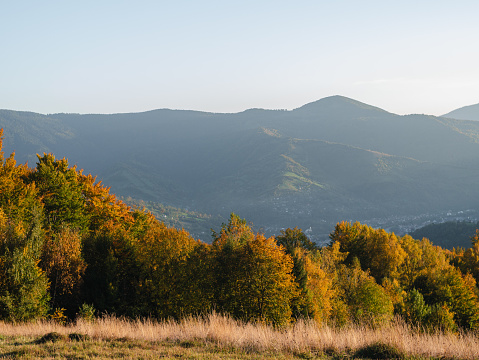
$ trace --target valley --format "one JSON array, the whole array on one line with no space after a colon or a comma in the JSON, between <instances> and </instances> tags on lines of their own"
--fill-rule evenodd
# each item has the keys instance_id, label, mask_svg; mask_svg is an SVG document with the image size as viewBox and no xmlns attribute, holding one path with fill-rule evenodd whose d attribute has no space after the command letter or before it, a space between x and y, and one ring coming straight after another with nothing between
<instances>
[{"instance_id":1,"label":"valley","mask_svg":"<svg viewBox=\"0 0 479 360\"><path fill-rule=\"evenodd\" d=\"M176 226L183 226L203 241L211 241L211 227L218 228L232 211L251 222L255 228L271 235L286 227L309 229L311 238L323 244L335 223L342 220L357 221L403 233L431 222L440 222L451 217L448 213L467 212L467 217L476 220L479 202L479 122L426 115L396 115L373 106L340 96L331 96L290 111L254 109L232 114L163 109L139 113L101 115L59 114L46 115L0 109L0 127L5 129L4 148L6 153L15 151L17 161L34 166L37 153L50 152L93 174L119 196L207 215L209 220L177 222Z\"/></svg>"}]
</instances>

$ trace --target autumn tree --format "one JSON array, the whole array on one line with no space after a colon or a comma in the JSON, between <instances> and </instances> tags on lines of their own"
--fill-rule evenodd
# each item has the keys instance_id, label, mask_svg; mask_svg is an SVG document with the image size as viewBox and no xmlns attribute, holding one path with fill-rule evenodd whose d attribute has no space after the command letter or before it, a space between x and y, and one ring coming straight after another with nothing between
<instances>
[{"instance_id":1,"label":"autumn tree","mask_svg":"<svg viewBox=\"0 0 479 360\"><path fill-rule=\"evenodd\" d=\"M197 242L184 230L169 228L164 224L157 221L153 216L149 215L149 221L145 232L135 240L141 271L141 295L146 311L158 318L179 317L191 313L190 294L186 291L185 284L192 280L185 277L187 270L189 256L196 246Z\"/></svg>"},{"instance_id":2,"label":"autumn tree","mask_svg":"<svg viewBox=\"0 0 479 360\"><path fill-rule=\"evenodd\" d=\"M47 235L43 245L40 265L45 272L49 280L50 284L51 307L54 309L59 308L65 308L70 317L74 316L79 305L80 290L86 265L82 257L81 248L81 237L79 232L66 227L64 227L53 233Z\"/></svg>"},{"instance_id":3,"label":"autumn tree","mask_svg":"<svg viewBox=\"0 0 479 360\"><path fill-rule=\"evenodd\" d=\"M477 283L479 280L479 229L477 229L475 235L471 237L471 247L465 250L463 249L454 249L452 255L453 261L458 268L464 273L470 273L475 279Z\"/></svg>"},{"instance_id":4,"label":"autumn tree","mask_svg":"<svg viewBox=\"0 0 479 360\"><path fill-rule=\"evenodd\" d=\"M218 309L228 313L237 318L247 321L257 321L274 324L279 326L288 323L291 317L291 302L298 293L292 272L293 268L293 262L290 256L285 253L283 247L278 245L273 237L267 239L261 234L255 234L247 224L235 214L231 214L229 223L223 226L220 233L215 235L213 246L216 261L215 272L216 276L215 287L216 291L215 298Z\"/></svg>"},{"instance_id":5,"label":"autumn tree","mask_svg":"<svg viewBox=\"0 0 479 360\"><path fill-rule=\"evenodd\" d=\"M13 153L5 159L2 149L2 141L3 129L0 129L0 317L7 320L22 321L43 317L48 309L48 283L45 275L38 266L43 240L43 232L41 227L42 217L42 208L40 203L37 199L37 190L33 184L27 185L22 179L31 172L26 165L17 165Z\"/></svg>"},{"instance_id":6,"label":"autumn tree","mask_svg":"<svg viewBox=\"0 0 479 360\"><path fill-rule=\"evenodd\" d=\"M322 260L320 251L317 245L308 239L308 238L300 229L296 228L292 229L281 230L281 235L276 237L277 243L285 248L286 253L292 257L293 261L293 274L299 290L298 297L292 301L292 310L294 318L314 318L318 323L322 323L328 319L331 309L331 299L333 291L332 286L332 280L322 268L321 263Z\"/></svg>"},{"instance_id":7,"label":"autumn tree","mask_svg":"<svg viewBox=\"0 0 479 360\"><path fill-rule=\"evenodd\" d=\"M403 312L403 317L406 322L415 326L425 326L427 319L431 312L431 308L425 303L423 295L416 289L412 288L407 294L405 298L405 304Z\"/></svg>"},{"instance_id":8,"label":"autumn tree","mask_svg":"<svg viewBox=\"0 0 479 360\"><path fill-rule=\"evenodd\" d=\"M402 237L401 236L400 241L401 245L406 254L405 258L403 262L399 268L399 276L398 278L402 286L407 290L412 290L415 279L419 276L421 271L425 268L425 261L423 258L423 248L428 244L423 244L419 241L414 239L408 235L406 235Z\"/></svg>"},{"instance_id":9,"label":"autumn tree","mask_svg":"<svg viewBox=\"0 0 479 360\"><path fill-rule=\"evenodd\" d=\"M183 302L182 314L187 315L204 315L209 313L215 309L214 296L215 273L214 264L214 253L211 245L198 241L191 250L182 271L180 280L182 289L183 297L186 301Z\"/></svg>"},{"instance_id":10,"label":"autumn tree","mask_svg":"<svg viewBox=\"0 0 479 360\"><path fill-rule=\"evenodd\" d=\"M475 282L472 278L462 275L459 270L450 265L442 268L433 268L423 272L420 276L417 277L414 283L414 287L423 294L425 302L431 306L444 306L453 313L454 320L458 326L467 329L477 329L479 326L479 302L476 293Z\"/></svg>"},{"instance_id":11,"label":"autumn tree","mask_svg":"<svg viewBox=\"0 0 479 360\"><path fill-rule=\"evenodd\" d=\"M79 174L78 181L81 185L82 196L85 201L85 212L88 214L90 231L94 232L104 227L119 226L126 230L135 224L134 211L123 202L117 199L115 195L110 193L110 188L103 185L101 181L96 181L96 177L90 175Z\"/></svg>"},{"instance_id":12,"label":"autumn tree","mask_svg":"<svg viewBox=\"0 0 479 360\"><path fill-rule=\"evenodd\" d=\"M339 242L342 252L348 253L347 263L351 264L354 258L358 258L363 270L368 270L378 283L382 282L384 278L395 278L399 275L399 270L406 256L399 240L394 233L388 233L382 229L375 229L357 222L352 225L347 222L341 222L336 225L335 230L330 236L332 242Z\"/></svg>"},{"instance_id":13,"label":"autumn tree","mask_svg":"<svg viewBox=\"0 0 479 360\"><path fill-rule=\"evenodd\" d=\"M319 250L319 247L307 237L301 229L296 227L292 229L288 228L285 230L281 230L280 235L276 236L276 240L278 244L283 246L289 253L293 253L293 249L302 248L309 251L314 251Z\"/></svg>"},{"instance_id":14,"label":"autumn tree","mask_svg":"<svg viewBox=\"0 0 479 360\"><path fill-rule=\"evenodd\" d=\"M23 179L30 174L31 170L25 165L17 165L13 152L9 157L5 158L2 149L2 141L3 129L0 129L0 206L8 217L16 220L18 226L31 223L33 216L33 209L40 209L41 205L38 199L38 191L34 184L26 184Z\"/></svg>"},{"instance_id":15,"label":"autumn tree","mask_svg":"<svg viewBox=\"0 0 479 360\"><path fill-rule=\"evenodd\" d=\"M140 282L140 267L136 248L131 235L120 223L109 222L99 229L84 237L82 245L82 256L86 264L86 269L83 277L82 298L85 303L91 304L100 312L106 312L135 317L142 315L142 305L138 298L138 294Z\"/></svg>"}]
</instances>

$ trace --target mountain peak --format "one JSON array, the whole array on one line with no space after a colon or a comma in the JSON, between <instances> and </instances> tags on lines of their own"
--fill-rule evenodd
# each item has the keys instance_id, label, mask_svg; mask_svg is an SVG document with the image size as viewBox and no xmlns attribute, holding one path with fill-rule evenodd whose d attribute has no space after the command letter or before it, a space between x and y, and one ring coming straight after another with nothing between
<instances>
[{"instance_id":1,"label":"mountain peak","mask_svg":"<svg viewBox=\"0 0 479 360\"><path fill-rule=\"evenodd\" d=\"M479 121L479 104L474 104L476 105L471 105L462 107L458 109L452 111L446 114L442 115L442 117L453 118L453 119L464 120L474 120Z\"/></svg>"},{"instance_id":2,"label":"mountain peak","mask_svg":"<svg viewBox=\"0 0 479 360\"><path fill-rule=\"evenodd\" d=\"M309 103L292 111L308 113L312 115L320 112L327 115L331 115L333 113L337 115L351 116L352 114L354 117L361 116L372 116L392 114L384 110L358 101L350 98L338 95L323 98L314 102Z\"/></svg>"}]
</instances>

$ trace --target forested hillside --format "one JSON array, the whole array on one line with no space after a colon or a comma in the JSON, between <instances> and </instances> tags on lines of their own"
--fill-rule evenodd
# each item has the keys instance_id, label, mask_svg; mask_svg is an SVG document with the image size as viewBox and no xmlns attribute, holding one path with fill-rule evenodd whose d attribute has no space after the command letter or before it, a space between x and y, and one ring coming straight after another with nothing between
<instances>
[{"instance_id":1,"label":"forested hillside","mask_svg":"<svg viewBox=\"0 0 479 360\"><path fill-rule=\"evenodd\" d=\"M414 238L421 238L425 237L431 240L434 244L451 250L458 247L467 248L471 246L471 239L475 234L476 231L479 227L479 222L463 221L449 221L442 223L437 223L429 224L410 233Z\"/></svg>"},{"instance_id":2,"label":"forested hillside","mask_svg":"<svg viewBox=\"0 0 479 360\"><path fill-rule=\"evenodd\" d=\"M232 211L254 223L256 230L263 229L267 235L278 234L282 228L299 226L309 230L313 240L326 241L331 228L340 220L359 221L404 233L447 214L468 210L472 220L479 218L479 183L479 122L457 120L424 115L399 116L360 102L335 95L290 111L254 109L234 114L225 114L163 109L140 113L101 115L57 114L45 115L4 110L0 110L0 126L6 130L4 147L8 154L15 149L18 162L36 164L35 153L49 152L67 157L71 163L96 175L117 195L210 215L217 229ZM203 240L210 241L210 236L201 230Z\"/></svg>"},{"instance_id":3,"label":"forested hillside","mask_svg":"<svg viewBox=\"0 0 479 360\"><path fill-rule=\"evenodd\" d=\"M51 154L39 155L35 167L17 164L14 155L4 156L0 143L0 320L23 321L48 317L62 320L65 315L71 318L85 311L105 312L132 317L150 316L159 319L177 319L216 311L229 314L237 319L281 326L302 318L310 318L317 322L340 326L353 322L377 325L391 321L394 315L402 316L406 322L431 330L439 328L453 332L459 329L479 329L479 303L476 282L479 278L479 232L472 240L472 248L452 252L432 245L427 239L417 240L358 223L340 222L332 229L329 246L319 247L297 228L283 230L278 236L268 238L252 229L237 215L231 214L228 222L212 234L212 245L196 240L185 231L168 227L149 213L128 207L93 177L70 165L65 158L59 159ZM312 181L309 186L322 187ZM293 166L299 166L285 157ZM298 186L294 182L286 186Z\"/></svg>"},{"instance_id":4,"label":"forested hillside","mask_svg":"<svg viewBox=\"0 0 479 360\"><path fill-rule=\"evenodd\" d=\"M121 200L131 207L143 210L152 214L158 219L163 222L169 227L173 227L177 229L188 229L188 232L195 238L207 239L207 242L211 242L211 229L217 228L219 224L225 223L227 219L219 216L213 216L209 214L201 213L185 209L178 208L171 206L166 206L160 203L135 199L128 197L120 197Z\"/></svg>"}]
</instances>

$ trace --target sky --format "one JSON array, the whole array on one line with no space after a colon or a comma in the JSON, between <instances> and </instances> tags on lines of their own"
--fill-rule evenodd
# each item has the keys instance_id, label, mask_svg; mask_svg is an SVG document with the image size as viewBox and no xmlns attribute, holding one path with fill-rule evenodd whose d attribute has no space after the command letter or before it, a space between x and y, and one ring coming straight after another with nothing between
<instances>
[{"instance_id":1,"label":"sky","mask_svg":"<svg viewBox=\"0 0 479 360\"><path fill-rule=\"evenodd\" d=\"M479 1L380 0L252 1L205 0L199 1L125 1L119 0L47 1L0 0L0 108L43 113L112 113L137 112L163 108L196 110L212 112L238 112L251 108L292 109L328 96L341 95L399 114L419 113L441 115L460 107L479 103Z\"/></svg>"}]
</instances>

